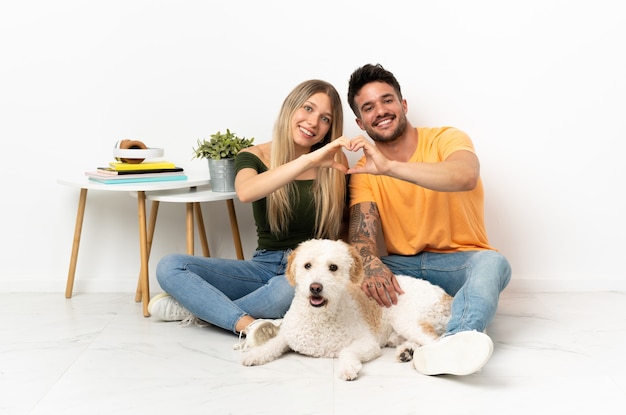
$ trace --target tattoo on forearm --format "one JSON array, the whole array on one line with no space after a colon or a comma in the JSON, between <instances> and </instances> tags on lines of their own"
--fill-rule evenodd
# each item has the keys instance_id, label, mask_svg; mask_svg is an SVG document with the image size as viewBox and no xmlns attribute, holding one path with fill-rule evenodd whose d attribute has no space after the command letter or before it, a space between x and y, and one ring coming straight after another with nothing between
<instances>
[{"instance_id":1,"label":"tattoo on forearm","mask_svg":"<svg viewBox=\"0 0 626 415\"><path fill-rule=\"evenodd\" d=\"M351 242L360 243L375 242L374 237L379 226L379 214L376 205L370 202L368 212L362 212L360 204L351 208L350 216L349 235Z\"/></svg>"},{"instance_id":2,"label":"tattoo on forearm","mask_svg":"<svg viewBox=\"0 0 626 415\"><path fill-rule=\"evenodd\" d=\"M370 203L368 207L367 211L362 211L362 204L357 204L351 208L349 230L349 241L358 249L364 265L366 275L375 275L383 269L382 263L375 260L379 258L377 244L377 234L379 227L379 213L375 204Z\"/></svg>"},{"instance_id":3,"label":"tattoo on forearm","mask_svg":"<svg viewBox=\"0 0 626 415\"><path fill-rule=\"evenodd\" d=\"M363 219L362 216L360 205L355 205L357 206L352 207L350 212L349 231L349 238L350 242L355 242L361 236L359 231L362 226Z\"/></svg>"}]
</instances>

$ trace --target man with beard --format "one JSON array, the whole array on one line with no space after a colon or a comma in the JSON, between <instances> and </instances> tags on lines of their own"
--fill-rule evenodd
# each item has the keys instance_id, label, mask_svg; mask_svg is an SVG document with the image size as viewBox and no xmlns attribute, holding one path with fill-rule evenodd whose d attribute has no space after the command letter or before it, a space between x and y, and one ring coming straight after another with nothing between
<instances>
[{"instance_id":1,"label":"man with beard","mask_svg":"<svg viewBox=\"0 0 626 415\"><path fill-rule=\"evenodd\" d=\"M413 127L406 117L408 107L395 76L380 65L367 64L353 72L349 80L348 102L356 117L356 124L368 134L374 143L361 136L351 141L350 150L363 149L364 155L354 167L350 169L350 220L349 241L360 251L367 275L361 289L385 308L394 305L402 292L394 275L406 275L427 280L441 287L453 297L452 315L445 333L437 342L414 349L413 364L418 372L428 375L448 374L467 375L480 371L493 352L493 342L484 331L495 315L500 294L510 281L511 269L505 257L489 244L484 222L484 199L479 162L472 141L463 131L449 127L431 128Z\"/></svg>"}]
</instances>

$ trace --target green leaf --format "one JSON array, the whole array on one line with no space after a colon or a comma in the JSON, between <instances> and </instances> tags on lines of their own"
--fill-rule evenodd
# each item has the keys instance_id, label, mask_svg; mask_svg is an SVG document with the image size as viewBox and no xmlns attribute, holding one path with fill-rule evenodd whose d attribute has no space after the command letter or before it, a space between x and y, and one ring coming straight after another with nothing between
<instances>
[{"instance_id":1,"label":"green leaf","mask_svg":"<svg viewBox=\"0 0 626 415\"><path fill-rule=\"evenodd\" d=\"M194 154L194 158L209 158L217 160L224 158L234 158L240 150L249 147L253 145L254 138L247 139L244 137L239 137L228 129L223 135L220 130L210 136L210 140L202 139L197 139L197 146L193 148Z\"/></svg>"}]
</instances>

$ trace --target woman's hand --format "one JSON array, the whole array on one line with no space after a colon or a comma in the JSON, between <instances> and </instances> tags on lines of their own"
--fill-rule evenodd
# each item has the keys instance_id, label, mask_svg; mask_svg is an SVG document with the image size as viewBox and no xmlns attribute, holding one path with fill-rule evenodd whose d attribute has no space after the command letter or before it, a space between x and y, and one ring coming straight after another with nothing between
<instances>
[{"instance_id":1,"label":"woman's hand","mask_svg":"<svg viewBox=\"0 0 626 415\"><path fill-rule=\"evenodd\" d=\"M344 173L348 173L347 159L343 153L338 162L336 155L343 152L343 149L350 149L350 140L343 136L334 140L320 148L306 155L314 167L333 168L341 171Z\"/></svg>"}]
</instances>

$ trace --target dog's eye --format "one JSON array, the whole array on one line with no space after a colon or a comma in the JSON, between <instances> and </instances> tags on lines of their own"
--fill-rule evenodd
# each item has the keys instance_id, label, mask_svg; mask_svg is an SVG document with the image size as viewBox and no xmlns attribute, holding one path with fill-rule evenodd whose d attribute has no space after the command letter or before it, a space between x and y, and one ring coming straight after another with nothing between
<instances>
[{"instance_id":1,"label":"dog's eye","mask_svg":"<svg viewBox=\"0 0 626 415\"><path fill-rule=\"evenodd\" d=\"M310 264L312 263L305 263L304 266L304 268L308 270L309 269L310 269L312 265Z\"/></svg>"},{"instance_id":2,"label":"dog's eye","mask_svg":"<svg viewBox=\"0 0 626 415\"><path fill-rule=\"evenodd\" d=\"M329 265L329 270L332 272L337 271L338 267L336 266L338 265L333 264Z\"/></svg>"}]
</instances>

